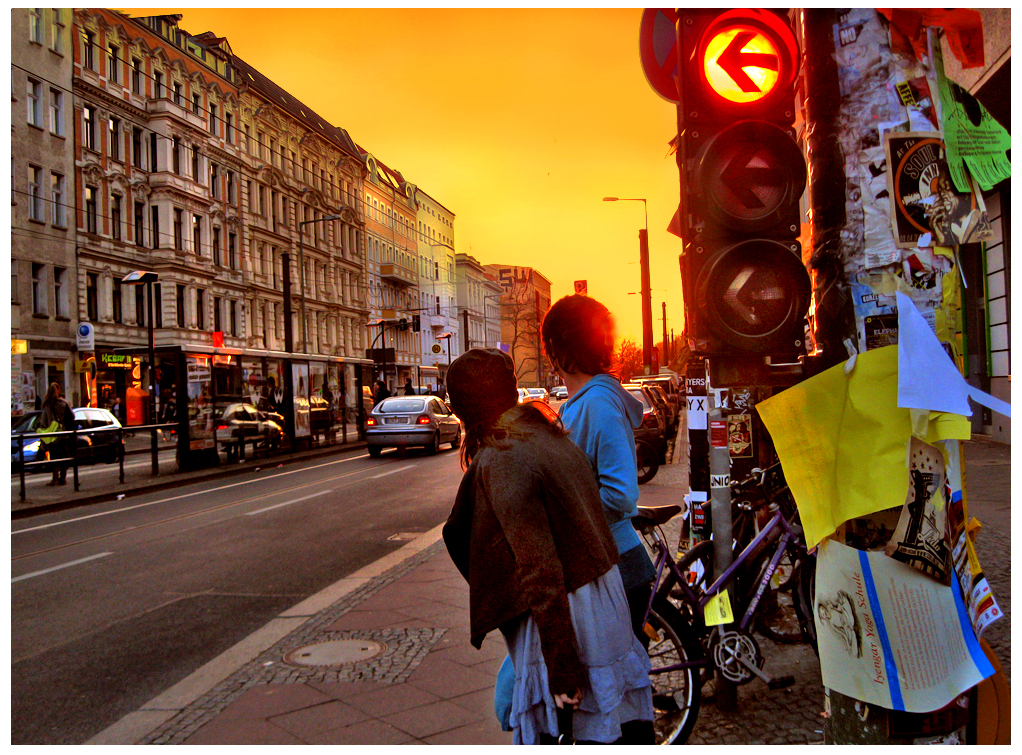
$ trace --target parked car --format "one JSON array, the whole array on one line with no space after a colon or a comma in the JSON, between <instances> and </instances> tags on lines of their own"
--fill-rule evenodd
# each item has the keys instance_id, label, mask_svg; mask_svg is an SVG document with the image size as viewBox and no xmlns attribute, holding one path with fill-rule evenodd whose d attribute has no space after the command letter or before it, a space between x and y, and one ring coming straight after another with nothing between
<instances>
[{"instance_id":1,"label":"parked car","mask_svg":"<svg viewBox=\"0 0 1022 755\"><path fill-rule=\"evenodd\" d=\"M284 435L284 427L249 402L235 402L226 405L215 425L218 443L223 444L229 455L235 453L240 440L257 447L262 446L274 450L280 448Z\"/></svg>"},{"instance_id":2,"label":"parked car","mask_svg":"<svg viewBox=\"0 0 1022 755\"><path fill-rule=\"evenodd\" d=\"M79 464L110 463L118 461L124 455L124 443L120 433L116 432L116 428L122 428L121 424L112 413L104 409L88 407L73 408L77 429L81 431L96 430L102 432L82 433L77 437L77 459ZM19 418L12 418L12 439L11 448L12 470L16 472L20 470L19 452L20 439L15 436L38 431L38 422L42 411L33 411ZM39 437L25 440L23 461L28 462L42 461L45 457L44 445ZM44 471L45 465L27 468L33 471Z\"/></svg>"},{"instance_id":3,"label":"parked car","mask_svg":"<svg viewBox=\"0 0 1022 755\"><path fill-rule=\"evenodd\" d=\"M666 409L667 428L670 433L677 428L678 412L678 407L670 398L659 384L655 382L642 383L657 396L656 397L662 402L662 406Z\"/></svg>"},{"instance_id":4,"label":"parked car","mask_svg":"<svg viewBox=\"0 0 1022 755\"><path fill-rule=\"evenodd\" d=\"M517 388L518 396L518 403L524 403L528 401L532 400L532 398L529 394L527 389L519 387Z\"/></svg>"},{"instance_id":5,"label":"parked car","mask_svg":"<svg viewBox=\"0 0 1022 755\"><path fill-rule=\"evenodd\" d=\"M567 388L562 385L551 387L549 394L550 398L557 400L564 400L568 398Z\"/></svg>"},{"instance_id":6,"label":"parked car","mask_svg":"<svg viewBox=\"0 0 1022 755\"><path fill-rule=\"evenodd\" d=\"M622 387L643 403L643 419L639 427L634 429L635 439L645 441L654 447L662 459L666 449L666 416L653 394L648 388L637 383L625 383Z\"/></svg>"},{"instance_id":7,"label":"parked car","mask_svg":"<svg viewBox=\"0 0 1022 755\"><path fill-rule=\"evenodd\" d=\"M389 447L403 448L422 445L430 454L437 454L441 443L449 442L452 448L457 448L461 445L462 430L460 421L445 402L436 396L392 396L383 400L373 409L366 422L366 441L370 456L379 457L383 449Z\"/></svg>"},{"instance_id":8,"label":"parked car","mask_svg":"<svg viewBox=\"0 0 1022 755\"><path fill-rule=\"evenodd\" d=\"M549 395L547 389L540 387L533 387L525 389L531 399L547 402L549 401Z\"/></svg>"}]
</instances>

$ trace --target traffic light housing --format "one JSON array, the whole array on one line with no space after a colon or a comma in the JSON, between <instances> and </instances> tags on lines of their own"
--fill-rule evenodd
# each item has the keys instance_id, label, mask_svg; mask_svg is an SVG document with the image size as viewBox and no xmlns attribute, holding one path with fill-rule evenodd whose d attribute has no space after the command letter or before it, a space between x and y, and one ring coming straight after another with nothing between
<instances>
[{"instance_id":1,"label":"traffic light housing","mask_svg":"<svg viewBox=\"0 0 1022 755\"><path fill-rule=\"evenodd\" d=\"M400 318L398 324L398 329L403 332L408 330L409 324L407 318Z\"/></svg>"},{"instance_id":2,"label":"traffic light housing","mask_svg":"<svg viewBox=\"0 0 1022 755\"><path fill-rule=\"evenodd\" d=\"M413 332L421 332L421 319L420 315L413 315L411 319L412 329Z\"/></svg>"},{"instance_id":3,"label":"traffic light housing","mask_svg":"<svg viewBox=\"0 0 1022 755\"><path fill-rule=\"evenodd\" d=\"M679 75L678 138L683 249L680 260L686 323L692 354L705 356L733 354L790 357L805 353L805 320L812 291L798 241L801 225L800 200L807 183L806 161L795 139L795 86L801 53L787 17L767 9L679 9L678 26Z\"/></svg>"}]
</instances>

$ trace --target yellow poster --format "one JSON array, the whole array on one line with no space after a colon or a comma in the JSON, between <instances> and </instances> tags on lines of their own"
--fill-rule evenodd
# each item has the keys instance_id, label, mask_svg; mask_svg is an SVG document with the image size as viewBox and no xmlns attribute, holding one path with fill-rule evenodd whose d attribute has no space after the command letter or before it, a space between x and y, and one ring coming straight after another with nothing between
<instances>
[{"instance_id":1,"label":"yellow poster","mask_svg":"<svg viewBox=\"0 0 1022 755\"><path fill-rule=\"evenodd\" d=\"M898 408L898 347L894 345L859 354L849 374L845 374L846 361L756 405L775 445L788 484L797 504L808 545L813 548L846 520L904 504L908 490L908 451L912 430L911 410Z\"/></svg>"}]
</instances>

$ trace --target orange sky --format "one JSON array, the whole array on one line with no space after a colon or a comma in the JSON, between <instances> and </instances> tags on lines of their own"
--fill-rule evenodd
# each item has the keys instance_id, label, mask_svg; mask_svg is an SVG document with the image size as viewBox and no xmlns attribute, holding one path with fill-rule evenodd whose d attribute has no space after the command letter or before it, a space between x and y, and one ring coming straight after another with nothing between
<instances>
[{"instance_id":1,"label":"orange sky","mask_svg":"<svg viewBox=\"0 0 1022 755\"><path fill-rule=\"evenodd\" d=\"M662 338L661 301L667 301L669 330L681 334L680 240L665 231L678 205L679 175L668 145L675 132L675 107L653 93L639 63L638 40L641 9L309 9L128 9L131 16L182 12L181 28L195 35L209 30L228 38L234 52L332 123L345 128L356 142L455 212L455 247L482 262L533 266L552 281L554 300L573 292L573 281L587 279L589 293L615 312L620 337L632 337L641 345L641 305L639 292L638 233L644 222L642 202L603 203L604 195L648 199L654 342Z\"/></svg>"}]
</instances>

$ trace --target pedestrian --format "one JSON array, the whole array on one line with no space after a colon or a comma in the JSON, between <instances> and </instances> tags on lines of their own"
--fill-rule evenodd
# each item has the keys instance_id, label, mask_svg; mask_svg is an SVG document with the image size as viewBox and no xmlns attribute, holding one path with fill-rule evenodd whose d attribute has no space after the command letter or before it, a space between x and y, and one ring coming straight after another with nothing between
<instances>
[{"instance_id":1,"label":"pedestrian","mask_svg":"<svg viewBox=\"0 0 1022 755\"><path fill-rule=\"evenodd\" d=\"M471 349L452 363L448 375L452 408L466 426L461 458L465 473L442 535L452 559L469 584L470 640L478 649L489 631L500 628L515 668L510 723L515 745L556 743L558 709L573 708L573 737L579 742L633 744L654 743L649 657L629 629L629 610L617 562L618 556L589 461L558 424L551 423L535 406L518 404L514 364L508 355L496 349Z\"/></svg>"},{"instance_id":2,"label":"pedestrian","mask_svg":"<svg viewBox=\"0 0 1022 755\"><path fill-rule=\"evenodd\" d=\"M642 422L642 404L624 389L613 372L614 356L614 325L612 315L603 304L585 295L576 294L561 298L546 313L541 327L544 350L554 369L567 388L568 398L560 408L560 416L569 436L586 454L596 473L603 507L621 557L620 568L631 610L633 631L643 641L643 621L655 573L652 563L631 522L636 513L639 496L634 429Z\"/></svg>"},{"instance_id":3,"label":"pedestrian","mask_svg":"<svg viewBox=\"0 0 1022 755\"><path fill-rule=\"evenodd\" d=\"M61 397L59 385L54 381L49 387L44 400L38 426L41 433L52 433L72 430L75 425L74 412L66 400ZM47 456L51 461L52 479L46 486L66 485L67 462L61 460L68 458L70 445L64 436L52 438L42 437Z\"/></svg>"},{"instance_id":4,"label":"pedestrian","mask_svg":"<svg viewBox=\"0 0 1022 755\"><path fill-rule=\"evenodd\" d=\"M392 395L382 380L376 380L376 391L373 397L374 407L386 398L390 397Z\"/></svg>"},{"instance_id":5,"label":"pedestrian","mask_svg":"<svg viewBox=\"0 0 1022 755\"><path fill-rule=\"evenodd\" d=\"M408 396L417 394L413 386L410 378L406 378L404 389L404 395Z\"/></svg>"},{"instance_id":6,"label":"pedestrian","mask_svg":"<svg viewBox=\"0 0 1022 755\"><path fill-rule=\"evenodd\" d=\"M126 423L126 419L124 411L124 406L119 396L116 396L110 410L118 420L123 427Z\"/></svg>"},{"instance_id":7,"label":"pedestrian","mask_svg":"<svg viewBox=\"0 0 1022 755\"><path fill-rule=\"evenodd\" d=\"M444 384L443 378L438 377L436 386L433 392L435 395L446 401L447 397L447 390Z\"/></svg>"},{"instance_id":8,"label":"pedestrian","mask_svg":"<svg viewBox=\"0 0 1022 755\"><path fill-rule=\"evenodd\" d=\"M177 421L177 415L175 395L175 391L170 391L166 402L163 407L161 419L162 424L172 423ZM172 438L176 428L161 428L162 440L168 440L168 433Z\"/></svg>"}]
</instances>

